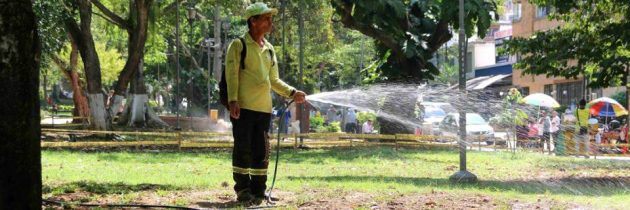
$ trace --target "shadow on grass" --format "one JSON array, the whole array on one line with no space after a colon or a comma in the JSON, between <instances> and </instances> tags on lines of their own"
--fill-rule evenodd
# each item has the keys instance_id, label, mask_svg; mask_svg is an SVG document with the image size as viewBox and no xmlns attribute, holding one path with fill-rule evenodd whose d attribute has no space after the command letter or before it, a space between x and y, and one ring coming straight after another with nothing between
<instances>
[{"instance_id":1,"label":"shadow on grass","mask_svg":"<svg viewBox=\"0 0 630 210\"><path fill-rule=\"evenodd\" d=\"M59 194L79 192L89 192L97 194L121 194L125 193L153 190L179 190L183 188L170 185L148 184L143 184L131 185L123 183L100 183L88 181L79 181L77 182L72 182L63 184L58 186L54 186L44 185L42 189L42 193L48 193Z\"/></svg>"},{"instance_id":2,"label":"shadow on grass","mask_svg":"<svg viewBox=\"0 0 630 210\"><path fill-rule=\"evenodd\" d=\"M568 170L608 170L623 171L630 170L630 163L626 160L597 160L589 159L587 160L569 157L563 158L555 158L536 164L540 167L552 169L558 169L560 168Z\"/></svg>"},{"instance_id":3,"label":"shadow on grass","mask_svg":"<svg viewBox=\"0 0 630 210\"><path fill-rule=\"evenodd\" d=\"M330 158L342 161L352 161L358 159L373 159L396 160L400 160L409 158L408 156L416 154L428 154L426 155L435 154L456 154L455 151L446 149L409 149L405 148L396 150L394 147L380 146L370 146L364 147L343 148L329 148L321 149L299 150L298 151L287 149L281 150L280 158L291 160L292 163L297 163L317 161L326 158ZM457 163L455 155L453 161L433 159L422 159L426 161L445 163ZM275 149L272 154L272 157L275 157Z\"/></svg>"},{"instance_id":4,"label":"shadow on grass","mask_svg":"<svg viewBox=\"0 0 630 210\"><path fill-rule=\"evenodd\" d=\"M491 180L480 180L480 182L475 184L453 184L447 179L400 177L378 176L334 176L316 177L312 176L302 177L289 176L288 179L293 180L300 180L307 181L312 180L330 182L364 182L372 184L379 183L387 183L408 184L420 187L428 187L453 188L475 190L502 191L511 191L528 194L542 194L547 193L569 195L600 196L619 195L627 194L630 189L630 177L568 177L556 179L510 180L505 181Z\"/></svg>"},{"instance_id":5,"label":"shadow on grass","mask_svg":"<svg viewBox=\"0 0 630 210\"><path fill-rule=\"evenodd\" d=\"M330 158L340 161L352 161L358 159L371 159L398 160L407 159L412 155L418 154L429 155L433 154L437 155L455 155L456 151L445 149L424 149L402 148L397 150L393 147L383 146L358 146L350 148L324 148L300 150L288 149L282 149L280 152L280 159L290 159L292 163L298 163L318 161L323 161L323 159ZM70 153L74 153L95 154L99 160L115 162L138 162L157 163L172 158L178 158L182 156L192 156L205 157L210 155L210 158L219 159L231 160L231 150L220 149L209 151L205 150L195 151L140 151L136 150L110 151L106 150L100 151L96 150L84 151L70 151ZM413 157L417 160L431 162L452 164L456 164L458 159L454 156L452 160L444 160L440 158L435 159L422 157ZM272 150L271 157L275 161L275 149ZM120 155L125 153L134 154L136 155ZM55 152L53 149L47 152ZM153 157L158 155L160 158Z\"/></svg>"}]
</instances>

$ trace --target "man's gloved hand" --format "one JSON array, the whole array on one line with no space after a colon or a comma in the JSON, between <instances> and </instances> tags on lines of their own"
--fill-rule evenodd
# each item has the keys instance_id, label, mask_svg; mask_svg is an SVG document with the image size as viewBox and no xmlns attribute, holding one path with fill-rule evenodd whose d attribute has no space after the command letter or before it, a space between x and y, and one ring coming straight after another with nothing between
<instances>
[{"instance_id":1,"label":"man's gloved hand","mask_svg":"<svg viewBox=\"0 0 630 210\"><path fill-rule=\"evenodd\" d=\"M297 90L296 91L293 95L293 101L296 103L301 104L299 103L304 103L305 101L306 94L303 91Z\"/></svg>"}]
</instances>

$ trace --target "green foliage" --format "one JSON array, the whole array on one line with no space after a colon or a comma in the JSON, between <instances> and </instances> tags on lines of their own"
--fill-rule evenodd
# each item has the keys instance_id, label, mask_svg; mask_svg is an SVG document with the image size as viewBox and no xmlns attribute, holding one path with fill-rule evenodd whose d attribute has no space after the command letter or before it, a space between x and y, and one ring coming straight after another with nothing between
<instances>
[{"instance_id":1,"label":"green foliage","mask_svg":"<svg viewBox=\"0 0 630 210\"><path fill-rule=\"evenodd\" d=\"M340 132L341 130L340 126L340 122L336 121L334 122L329 123L329 125L325 126L327 132Z\"/></svg>"},{"instance_id":2,"label":"green foliage","mask_svg":"<svg viewBox=\"0 0 630 210\"><path fill-rule=\"evenodd\" d=\"M382 58L375 61L362 71L362 73L366 71L368 76L363 79L363 83L366 84L371 84L388 80L388 77L382 75L383 73L380 67L383 66L391 55L391 51L389 51L385 53Z\"/></svg>"},{"instance_id":3,"label":"green foliage","mask_svg":"<svg viewBox=\"0 0 630 210\"><path fill-rule=\"evenodd\" d=\"M620 91L611 96L611 98L615 100L621 104L624 106L622 107L628 107L628 103L627 105L628 100L626 98L626 92L624 91Z\"/></svg>"},{"instance_id":4,"label":"green foliage","mask_svg":"<svg viewBox=\"0 0 630 210\"><path fill-rule=\"evenodd\" d=\"M121 53L116 49L107 47L104 42L98 40L95 44L101 66L101 71L102 85L107 86L112 85L117 79L125 64L125 60L123 60Z\"/></svg>"},{"instance_id":5,"label":"green foliage","mask_svg":"<svg viewBox=\"0 0 630 210\"><path fill-rule=\"evenodd\" d=\"M74 109L74 105L64 105L60 104L59 106L58 104L58 111L61 112L72 112Z\"/></svg>"},{"instance_id":6,"label":"green foliage","mask_svg":"<svg viewBox=\"0 0 630 210\"><path fill-rule=\"evenodd\" d=\"M324 119L322 116L316 116L309 118L310 124L311 129L316 130L320 130L324 125L325 120Z\"/></svg>"},{"instance_id":7,"label":"green foliage","mask_svg":"<svg viewBox=\"0 0 630 210\"><path fill-rule=\"evenodd\" d=\"M567 23L562 26L545 32L538 32L528 38L517 38L507 42L507 52L524 55L518 62L515 67L523 70L524 74L559 76L570 78L576 78L581 74L589 80L589 87L593 88L615 86L620 84L623 78L628 75L627 65L630 61L630 52L628 48L630 41L627 30L630 25L630 8L626 1L618 0L602 1L588 0L584 1L578 0L533 0L532 2L538 5L546 5L555 8L549 17Z\"/></svg>"},{"instance_id":8,"label":"green foliage","mask_svg":"<svg viewBox=\"0 0 630 210\"><path fill-rule=\"evenodd\" d=\"M46 57L59 51L64 45L67 39L67 35L64 28L63 19L68 16L64 7L60 1L65 1L63 0L35 0L33 4L33 10L37 18L37 27L40 40L43 57Z\"/></svg>"},{"instance_id":9,"label":"green foliage","mask_svg":"<svg viewBox=\"0 0 630 210\"><path fill-rule=\"evenodd\" d=\"M148 103L149 106L152 107L158 107L158 102L155 100L149 100Z\"/></svg>"},{"instance_id":10,"label":"green foliage","mask_svg":"<svg viewBox=\"0 0 630 210\"><path fill-rule=\"evenodd\" d=\"M371 121L376 122L376 114L372 112L359 112L357 116L357 120L360 125L368 120L373 120Z\"/></svg>"},{"instance_id":11,"label":"green foliage","mask_svg":"<svg viewBox=\"0 0 630 210\"><path fill-rule=\"evenodd\" d=\"M503 109L493 117L489 118L489 124L496 127L503 128L512 128L513 125L526 125L528 116L523 110L518 107L521 102L523 98L520 92L515 88L511 88L508 92L503 101Z\"/></svg>"},{"instance_id":12,"label":"green foliage","mask_svg":"<svg viewBox=\"0 0 630 210\"><path fill-rule=\"evenodd\" d=\"M340 23L331 21L334 11L329 1L321 0L313 1L286 1L285 22L282 21L282 4L271 5L281 10L274 20L275 29L268 38L275 47L280 69L280 76L290 84L299 87L299 42L298 17L299 13L304 13L304 42L303 89L308 93L354 87L361 84L366 75L362 70L376 59L376 54L374 44L370 38L358 32L344 28ZM285 40L282 36L284 31Z\"/></svg>"},{"instance_id":13,"label":"green foliage","mask_svg":"<svg viewBox=\"0 0 630 210\"><path fill-rule=\"evenodd\" d=\"M443 65L440 71L440 73L436 78L436 82L438 82L438 84L445 84L449 85L449 86L457 83L459 78L458 79L459 71L459 65L458 65L447 64Z\"/></svg>"}]
</instances>

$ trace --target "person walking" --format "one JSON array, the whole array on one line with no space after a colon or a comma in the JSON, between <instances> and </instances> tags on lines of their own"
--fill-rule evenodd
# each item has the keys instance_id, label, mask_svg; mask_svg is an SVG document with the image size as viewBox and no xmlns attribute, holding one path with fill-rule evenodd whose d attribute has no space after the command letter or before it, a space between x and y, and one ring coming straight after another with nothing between
<instances>
[{"instance_id":1,"label":"person walking","mask_svg":"<svg viewBox=\"0 0 630 210\"><path fill-rule=\"evenodd\" d=\"M579 101L579 106L575 113L577 119L576 124L576 134L577 132L576 139L576 151L581 154L588 159L589 146L590 142L588 134L588 128L589 110L585 109L586 102L584 98Z\"/></svg>"},{"instance_id":2,"label":"person walking","mask_svg":"<svg viewBox=\"0 0 630 210\"><path fill-rule=\"evenodd\" d=\"M332 104L327 111L326 116L326 124L328 125L333 122L337 121L336 117L337 115L337 111Z\"/></svg>"},{"instance_id":3,"label":"person walking","mask_svg":"<svg viewBox=\"0 0 630 210\"><path fill-rule=\"evenodd\" d=\"M268 136L272 107L272 101L271 90L284 97L292 97L296 103L304 103L306 94L283 82L279 77L276 55L273 46L263 37L271 31L273 15L277 14L277 9L270 8L264 3L258 2L247 6L245 14L249 31L244 34L242 38L233 40L229 45L226 56L225 71L226 76L228 101L234 141L232 160L233 178L235 182L234 189L237 196L237 201L257 205L266 199L265 195L270 148ZM245 51L244 58L240 54Z\"/></svg>"},{"instance_id":4,"label":"person walking","mask_svg":"<svg viewBox=\"0 0 630 210\"><path fill-rule=\"evenodd\" d=\"M356 124L357 119L356 114L354 110L350 109L347 113L345 119L346 124L345 125L345 132L348 133L357 133L357 122Z\"/></svg>"},{"instance_id":5,"label":"person walking","mask_svg":"<svg viewBox=\"0 0 630 210\"><path fill-rule=\"evenodd\" d=\"M560 131L561 120L559 116L557 111L552 111L551 122L551 135L554 147L554 151L558 144L558 138Z\"/></svg>"},{"instance_id":6,"label":"person walking","mask_svg":"<svg viewBox=\"0 0 630 210\"><path fill-rule=\"evenodd\" d=\"M547 147L550 155L551 153L551 146L550 142L551 132L551 119L547 114L546 112L542 111L541 112L541 117L539 120L539 124L543 124L542 129L541 146L541 150L543 154L544 152L545 144Z\"/></svg>"}]
</instances>

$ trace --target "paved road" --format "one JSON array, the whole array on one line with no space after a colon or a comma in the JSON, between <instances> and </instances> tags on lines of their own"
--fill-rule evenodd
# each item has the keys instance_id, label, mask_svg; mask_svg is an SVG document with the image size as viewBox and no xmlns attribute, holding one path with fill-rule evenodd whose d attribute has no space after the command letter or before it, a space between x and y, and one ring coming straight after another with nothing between
<instances>
[{"instance_id":1,"label":"paved road","mask_svg":"<svg viewBox=\"0 0 630 210\"><path fill-rule=\"evenodd\" d=\"M53 120L53 118L48 117L43 119L40 122L40 124L53 124L54 121L54 124L65 124L70 123L72 122L72 118L66 118L60 117L62 118L56 117Z\"/></svg>"}]
</instances>

